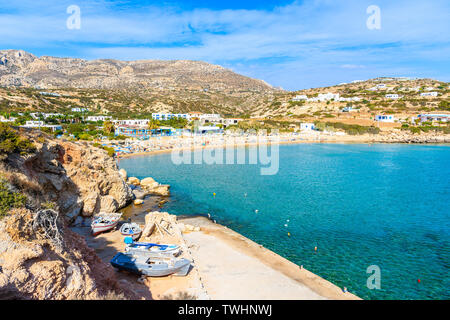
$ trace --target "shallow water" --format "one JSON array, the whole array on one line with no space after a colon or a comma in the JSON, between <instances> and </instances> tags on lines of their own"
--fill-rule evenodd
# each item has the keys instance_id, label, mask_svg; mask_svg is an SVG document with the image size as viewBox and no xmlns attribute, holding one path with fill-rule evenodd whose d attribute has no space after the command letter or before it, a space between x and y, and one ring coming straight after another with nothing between
<instances>
[{"instance_id":1,"label":"shallow water","mask_svg":"<svg viewBox=\"0 0 450 320\"><path fill-rule=\"evenodd\" d=\"M280 146L280 170L275 176L261 176L258 165L174 165L169 154L120 159L119 166L127 170L129 176L141 178L151 176L159 182L171 185L172 200L163 209L175 214L210 214L212 218L298 264L365 299L449 299L450 231L450 147L433 145L300 144ZM366 271L372 264L381 268L381 289L368 289L366 283L369 275Z\"/></svg>"}]
</instances>

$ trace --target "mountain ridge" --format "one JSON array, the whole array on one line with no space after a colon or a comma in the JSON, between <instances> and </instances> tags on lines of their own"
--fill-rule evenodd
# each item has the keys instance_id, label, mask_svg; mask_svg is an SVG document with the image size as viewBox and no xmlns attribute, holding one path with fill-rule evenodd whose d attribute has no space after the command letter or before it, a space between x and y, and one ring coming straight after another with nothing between
<instances>
[{"instance_id":1,"label":"mountain ridge","mask_svg":"<svg viewBox=\"0 0 450 320\"><path fill-rule=\"evenodd\" d=\"M114 89L141 86L147 88L207 89L234 90L240 89L258 92L274 91L278 90L263 80L255 79L241 75L221 66L208 63L203 61L185 60L137 60L125 61L113 59L101 59L89 60L78 58L64 58L49 56L38 57L31 53L21 50L9 49L0 51L0 86L35 86L45 89L56 89L62 87L67 87L91 89Z\"/></svg>"}]
</instances>

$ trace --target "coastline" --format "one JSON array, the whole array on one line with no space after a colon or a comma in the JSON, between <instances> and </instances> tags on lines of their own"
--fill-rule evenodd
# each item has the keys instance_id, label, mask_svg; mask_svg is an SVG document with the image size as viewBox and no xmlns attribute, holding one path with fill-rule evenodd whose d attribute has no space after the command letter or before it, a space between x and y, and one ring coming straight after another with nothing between
<instances>
[{"instance_id":1,"label":"coastline","mask_svg":"<svg viewBox=\"0 0 450 320\"><path fill-rule=\"evenodd\" d=\"M432 145L437 144L442 145L442 144L446 145L450 143L450 137L440 136L435 140L437 141L430 142L425 138L424 143L419 141L415 142L406 141L401 139L381 139L378 137L362 135L363 136L326 136L319 139L309 139L305 138L286 141L271 141L251 143L238 143L233 145L233 147L247 147L251 146L275 144L281 145L298 144L313 144L317 143L320 144L324 143L347 144L356 144L360 143L365 144L422 144ZM147 156L161 154L165 154L173 152L179 152L189 150L193 152L200 150L225 148L225 144L217 145L213 145L170 148L141 152L128 153L116 155L117 159L129 158L137 156Z\"/></svg>"}]
</instances>

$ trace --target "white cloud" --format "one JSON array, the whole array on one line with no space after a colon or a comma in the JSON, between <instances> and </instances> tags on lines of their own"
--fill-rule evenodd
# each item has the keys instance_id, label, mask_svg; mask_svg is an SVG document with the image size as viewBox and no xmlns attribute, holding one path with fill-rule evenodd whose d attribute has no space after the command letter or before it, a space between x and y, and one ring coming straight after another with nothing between
<instances>
[{"instance_id":1,"label":"white cloud","mask_svg":"<svg viewBox=\"0 0 450 320\"><path fill-rule=\"evenodd\" d=\"M263 79L273 84L289 88L309 87L361 78L399 73L407 75L423 75L449 79L449 47L448 32L450 28L448 17L450 2L441 0L431 2L402 0L394 1L381 0L376 3L381 9L381 30L367 30L366 25L366 8L373 3L365 0L335 1L324 0L306 1L301 4L296 3L271 10L217 10L199 9L185 12L172 8L153 7L123 8L112 7L109 1L84 2L79 0L82 14L82 30L68 30L65 25L67 3L52 0L45 6L40 5L38 10L33 10L35 4L31 1L22 1L16 6L12 3L0 5L0 30L9 30L2 33L2 47L43 51L48 50L49 56L56 47L67 56L74 55L85 58L148 59L191 59L223 64L245 74ZM2 13L2 6L8 13Z\"/></svg>"}]
</instances>

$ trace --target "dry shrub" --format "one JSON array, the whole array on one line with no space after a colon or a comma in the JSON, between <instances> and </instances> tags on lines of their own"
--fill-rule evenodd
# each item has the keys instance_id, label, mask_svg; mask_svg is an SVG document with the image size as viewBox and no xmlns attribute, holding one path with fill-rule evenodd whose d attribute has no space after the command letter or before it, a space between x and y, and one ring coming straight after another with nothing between
<instances>
[{"instance_id":1,"label":"dry shrub","mask_svg":"<svg viewBox=\"0 0 450 320\"><path fill-rule=\"evenodd\" d=\"M174 294L170 294L162 296L161 299L162 300L197 300L197 299L196 295L190 293L183 291L185 292L178 292Z\"/></svg>"}]
</instances>

